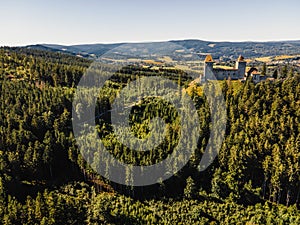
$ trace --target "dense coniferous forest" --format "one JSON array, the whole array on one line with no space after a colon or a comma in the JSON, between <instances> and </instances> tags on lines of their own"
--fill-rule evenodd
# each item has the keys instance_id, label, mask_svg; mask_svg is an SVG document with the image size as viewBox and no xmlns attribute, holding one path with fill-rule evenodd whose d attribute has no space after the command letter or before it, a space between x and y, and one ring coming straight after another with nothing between
<instances>
[{"instance_id":1,"label":"dense coniferous forest","mask_svg":"<svg viewBox=\"0 0 300 225\"><path fill-rule=\"evenodd\" d=\"M189 93L196 106L201 124L198 145L194 155L186 166L168 180L147 187L133 187L116 184L98 175L85 161L79 152L72 128L72 103L75 90L80 79L91 63L89 60L65 54L24 48L0 48L0 220L2 224L205 224L300 224L300 169L299 165L300 151L300 75L296 73L290 74L286 78L254 84L249 78L244 84L231 81L220 81L227 108L227 120L226 135L218 156L207 170L200 172L198 166L209 137L210 125L210 113L205 96L199 92L200 87L194 87ZM148 154L135 154L119 142L113 134L108 115L102 114L109 109L117 93L129 83L141 76L161 76L173 80L181 87L187 88L191 80L187 75L177 70L154 70L129 67L119 72L109 80L99 95L96 111L99 137L105 141L108 150L122 161L137 165L146 165L160 161L170 153L177 144L179 125L176 109L160 98L144 99L137 105L133 107L130 122L132 129L136 136L145 137L149 133L149 121L156 116L165 118L168 128L167 136L164 142ZM79 112L82 106L78 105L75 110Z\"/></svg>"}]
</instances>

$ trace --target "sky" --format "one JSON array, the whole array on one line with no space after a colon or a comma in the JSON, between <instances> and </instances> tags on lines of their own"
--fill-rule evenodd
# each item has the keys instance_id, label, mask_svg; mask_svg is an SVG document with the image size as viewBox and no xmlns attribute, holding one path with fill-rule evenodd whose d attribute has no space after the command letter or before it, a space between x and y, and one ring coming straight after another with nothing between
<instances>
[{"instance_id":1,"label":"sky","mask_svg":"<svg viewBox=\"0 0 300 225\"><path fill-rule=\"evenodd\" d=\"M108 0L14 0L0 0L0 46L17 46L46 43L70 45L76 44L99 43L134 42L165 41L169 40L196 39L212 41L267 41L290 40L300 40L300 12L300 0L246 0L209 0L205 1L199 0Z\"/></svg>"}]
</instances>

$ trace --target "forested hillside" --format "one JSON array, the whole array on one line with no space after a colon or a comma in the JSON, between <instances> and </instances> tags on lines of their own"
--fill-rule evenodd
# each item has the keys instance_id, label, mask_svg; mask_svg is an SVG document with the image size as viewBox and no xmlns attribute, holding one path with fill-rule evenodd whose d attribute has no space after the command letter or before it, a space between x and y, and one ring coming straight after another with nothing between
<instances>
[{"instance_id":1,"label":"forested hillside","mask_svg":"<svg viewBox=\"0 0 300 225\"><path fill-rule=\"evenodd\" d=\"M91 63L89 60L60 53L22 48L0 48L0 222L6 224L207 224L300 224L300 165L300 75L295 73L284 79L260 83L256 85L249 79L246 83L221 82L227 109L227 119L226 136L218 156L207 170L200 172L198 165L208 141L210 128L210 113L205 96L199 94L200 87L191 90L190 94L196 106L201 123L201 130L195 155L186 166L171 178L158 184L144 187L130 187L114 183L96 174L79 153L72 129L72 102L75 90L79 80ZM99 94L96 120L99 136L103 139L111 153L124 162L145 165L162 160L177 144L179 125L176 110L169 104L157 98L145 99L133 108L130 123L136 136L145 137L149 131L148 126L151 119L156 116L164 117L169 128L165 142L149 154L135 154L117 141L113 133L108 116L102 113L110 108L117 93L129 83L141 76L160 76L174 80L178 86L187 87L191 81L187 75L177 70L153 70L134 67L128 67L116 73Z\"/></svg>"},{"instance_id":2,"label":"forested hillside","mask_svg":"<svg viewBox=\"0 0 300 225\"><path fill-rule=\"evenodd\" d=\"M169 43L177 44L179 49L183 47L189 51L194 53L205 54L210 53L216 58L222 57L226 58L230 58L235 60L240 54L247 58L252 58L268 56L284 55L288 54L289 55L298 54L300 49L300 41L289 41L267 42L217 42L213 41L193 40L173 40ZM88 44L64 46L64 45L43 44L27 46L27 48L31 49L48 50L68 53L74 55L79 54L83 56L88 57L101 56L106 52L118 47L122 43L118 43L114 44Z\"/></svg>"}]
</instances>

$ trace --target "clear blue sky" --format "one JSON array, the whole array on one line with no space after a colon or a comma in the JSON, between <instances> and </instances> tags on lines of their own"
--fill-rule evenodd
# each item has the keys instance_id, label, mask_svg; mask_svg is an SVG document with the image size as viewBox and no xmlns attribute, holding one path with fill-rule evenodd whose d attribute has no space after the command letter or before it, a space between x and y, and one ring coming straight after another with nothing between
<instances>
[{"instance_id":1,"label":"clear blue sky","mask_svg":"<svg viewBox=\"0 0 300 225\"><path fill-rule=\"evenodd\" d=\"M224 40L232 41L257 40L261 41L272 40L291 40L300 39L300 0L290 0L281 1L273 0L238 0L209 0L205 1L199 0L146 0L109 0L105 1L99 0L14 0L1 0L0 9L0 46L7 45L23 45L39 43L73 44L88 43L136 42L145 41L155 41L181 39L198 39L219 41Z\"/></svg>"}]
</instances>

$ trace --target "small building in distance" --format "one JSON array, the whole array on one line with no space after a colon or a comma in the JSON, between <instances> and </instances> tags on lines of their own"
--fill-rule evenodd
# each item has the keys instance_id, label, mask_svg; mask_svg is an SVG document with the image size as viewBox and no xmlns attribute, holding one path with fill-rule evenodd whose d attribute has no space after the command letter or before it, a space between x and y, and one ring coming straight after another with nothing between
<instances>
[{"instance_id":1,"label":"small building in distance","mask_svg":"<svg viewBox=\"0 0 300 225\"><path fill-rule=\"evenodd\" d=\"M251 73L251 77L252 77L254 83L258 83L262 81L265 81L267 77L262 75L257 71L255 71Z\"/></svg>"},{"instance_id":2,"label":"small building in distance","mask_svg":"<svg viewBox=\"0 0 300 225\"><path fill-rule=\"evenodd\" d=\"M268 80L272 80L273 79L269 77L261 74L258 70L257 68L253 67L251 67L247 73L247 77L246 75L245 80L250 77L251 77L253 82L256 83L257 83Z\"/></svg>"},{"instance_id":3,"label":"small building in distance","mask_svg":"<svg viewBox=\"0 0 300 225\"><path fill-rule=\"evenodd\" d=\"M236 62L236 64L234 68L227 69L223 68L214 68L214 61L211 55L207 55L204 62L204 74L200 76L200 82L202 82L208 79L209 80L213 79L222 80L227 79L238 80L242 79L243 80L246 74L246 61L245 61L243 56L239 56L239 57Z\"/></svg>"}]
</instances>

